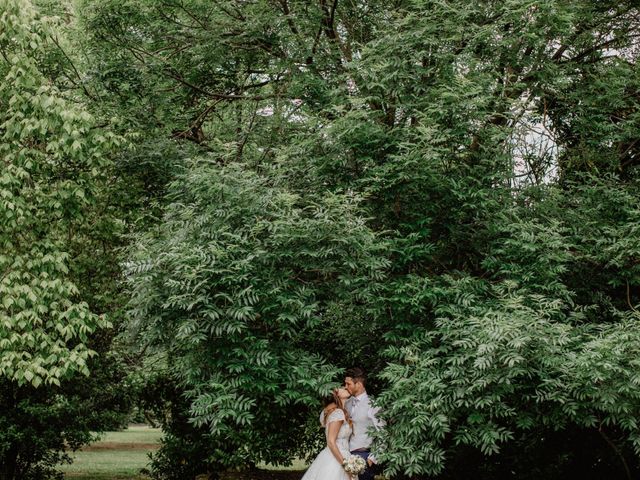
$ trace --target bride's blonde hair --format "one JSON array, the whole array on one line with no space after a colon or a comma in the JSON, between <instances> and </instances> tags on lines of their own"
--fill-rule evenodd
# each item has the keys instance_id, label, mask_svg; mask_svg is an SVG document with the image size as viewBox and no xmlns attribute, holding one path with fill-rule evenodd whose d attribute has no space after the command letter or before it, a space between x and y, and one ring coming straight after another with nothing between
<instances>
[{"instance_id":1,"label":"bride's blonde hair","mask_svg":"<svg viewBox=\"0 0 640 480\"><path fill-rule=\"evenodd\" d=\"M343 411L346 420L352 428L352 421L349 414L346 409L344 405L344 401L339 397L338 392L338 388L333 389L331 395L324 398L323 401L323 406L325 413L323 420L323 426L326 426L326 421L330 414L337 409L339 409ZM333 403L335 403L336 407L327 412L327 407Z\"/></svg>"}]
</instances>

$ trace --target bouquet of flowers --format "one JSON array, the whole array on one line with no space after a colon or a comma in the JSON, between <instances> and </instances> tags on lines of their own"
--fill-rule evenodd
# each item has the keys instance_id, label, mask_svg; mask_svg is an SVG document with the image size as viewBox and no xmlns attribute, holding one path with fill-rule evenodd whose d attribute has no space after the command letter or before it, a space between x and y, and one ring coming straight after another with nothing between
<instances>
[{"instance_id":1,"label":"bouquet of flowers","mask_svg":"<svg viewBox=\"0 0 640 480\"><path fill-rule=\"evenodd\" d=\"M366 462L362 457L355 455L351 455L348 459L344 459L343 463L343 467L347 473L351 475L353 479L358 475L365 471L366 467Z\"/></svg>"}]
</instances>

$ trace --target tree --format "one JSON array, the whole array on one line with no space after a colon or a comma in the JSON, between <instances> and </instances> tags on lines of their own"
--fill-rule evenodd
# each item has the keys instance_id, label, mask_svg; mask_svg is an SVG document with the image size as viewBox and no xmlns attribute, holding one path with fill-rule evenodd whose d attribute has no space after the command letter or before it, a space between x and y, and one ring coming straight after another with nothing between
<instances>
[{"instance_id":1,"label":"tree","mask_svg":"<svg viewBox=\"0 0 640 480\"><path fill-rule=\"evenodd\" d=\"M300 335L306 325L322 325L326 308L346 295L366 293L368 280L376 277L385 260L377 255L375 237L358 215L357 198L334 194L308 200L271 185L271 180L238 166L222 167L202 159L171 185L169 202L162 223L138 240L129 268L129 280L132 286L132 318L141 337L154 351L165 352L168 365L188 399L189 418L195 427L205 427L209 447L202 453L214 474L220 465L231 466L253 464L263 461L287 463L307 445L294 434L307 423L309 407L317 405L317 396L328 393L338 372L317 353L306 349L306 340Z\"/></svg>"},{"instance_id":2,"label":"tree","mask_svg":"<svg viewBox=\"0 0 640 480\"><path fill-rule=\"evenodd\" d=\"M625 137L637 128L633 120L637 107L636 60L637 10L631 3L566 5L559 2L457 5L416 2L363 54L362 71L376 73L380 97L392 100L405 115L397 129L408 131L399 151L381 162L372 183L373 193L387 206L385 224L402 232L385 303L398 319L388 338L391 364L382 375L390 383L379 401L389 406L386 457L390 473L423 476L505 478L515 472L519 478L557 477L578 471L588 478L604 478L605 472L629 478L638 470L637 429L638 400L633 386L639 366L629 361L638 347L635 269L619 260L619 248L604 248L610 241L634 259L635 242L626 235L636 218L635 152ZM528 142L540 141L549 135L548 150L525 155ZM612 79L606 86L590 82L595 71ZM594 455L586 459L580 450L587 446ZM575 444L558 442L560 436L575 439ZM621 107L625 115L611 113Z\"/></svg>"},{"instance_id":3,"label":"tree","mask_svg":"<svg viewBox=\"0 0 640 480\"><path fill-rule=\"evenodd\" d=\"M93 335L110 323L89 306L86 286L78 287L77 280L86 280L88 276L77 256L78 244L90 245L83 222L96 218L97 191L109 164L105 154L117 143L115 136L96 127L92 118L73 98L63 95L47 76L51 40L55 26L53 19L43 18L29 1L5 0L0 3L0 106L0 149L3 165L0 175L0 353L0 476L6 480L50 477L57 462L68 458L64 452L68 448L75 449L92 439L91 431L120 423L127 406L121 392L113 392L107 386L121 379L121 366L112 359L94 357L102 347ZM91 366L95 375L88 380Z\"/></svg>"},{"instance_id":4,"label":"tree","mask_svg":"<svg viewBox=\"0 0 640 480\"><path fill-rule=\"evenodd\" d=\"M200 279L200 287L237 303L234 279L238 293L255 281L264 293L236 320L252 327L230 335L244 347L254 343L254 315L276 270L263 269L261 241L269 245L280 265L304 270L295 243L298 225L289 223L276 245L268 235L292 207L279 202L255 211L268 193L294 197L303 210L352 193L362 201L345 218L366 218L367 249L384 268L384 276L370 276L358 295L327 295L335 286L335 275L312 277L313 292L320 297L318 321L298 323L305 337L294 339L276 322L273 344L256 343L255 362L265 350L279 360L279 345L292 345L316 359L307 368L316 379L359 356L375 371L389 423L384 457L390 473L418 477L439 475L459 478L475 472L490 478L563 475L578 470L591 477L606 467L630 476L638 463L635 447L638 400L633 389L638 365L627 360L637 349L635 244L638 114L638 9L634 2L507 2L357 1L152 2L84 1L81 19L101 74L93 77L96 90L110 93L103 108L118 111L148 139L158 135L196 144L200 150L172 188L164 220L132 252L158 261L138 264L130 278L136 319L143 326L141 338L167 352L166 362L187 395L182 413L198 426L231 425L222 412L241 419L241 405L253 419L265 404L279 405L279 391L238 384L244 396L227 411L225 381L209 384L188 375L222 375L241 364L209 331L202 332L201 298L180 286ZM270 448L272 460L287 460L300 445L288 447L252 419L254 434L223 444L217 436L206 437L230 463L251 464ZM228 279L219 271L197 270L210 260L196 256L212 240L225 247L220 256L247 269ZM174 334L183 324L202 347L176 347ZM365 326L350 352L333 339L347 337L351 325ZM223 447L253 444L256 449L226 456ZM283 285L283 295L298 298L298 280ZM288 383L287 368L276 368L270 381ZM595 391L586 372L601 372L603 386ZM299 384L290 395L310 401L308 386ZM302 439L304 408L291 427ZM213 216L212 198L229 209ZM304 252L322 251L327 245L308 243ZM185 438L209 435L194 427ZM354 241L353 229L340 229L345 238ZM559 446L562 434L576 443ZM200 237L206 223L217 229ZM594 452L591 459L584 458L585 445ZM289 313L282 304L269 312ZM270 225L257 234L251 225ZM218 353L200 354L207 345Z\"/></svg>"}]
</instances>

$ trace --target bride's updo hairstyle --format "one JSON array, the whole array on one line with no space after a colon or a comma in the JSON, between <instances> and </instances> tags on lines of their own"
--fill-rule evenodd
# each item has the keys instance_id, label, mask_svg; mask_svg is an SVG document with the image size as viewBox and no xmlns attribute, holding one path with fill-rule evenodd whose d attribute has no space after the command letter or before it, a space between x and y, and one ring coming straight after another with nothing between
<instances>
[{"instance_id":1,"label":"bride's updo hairstyle","mask_svg":"<svg viewBox=\"0 0 640 480\"><path fill-rule=\"evenodd\" d=\"M345 407L344 402L338 395L338 388L333 389L331 395L323 397L322 402L323 407L325 414L322 424L326 426L326 420L332 412L336 409L342 410L345 416L345 420L352 426L352 422L350 416ZM327 407L332 404L335 404L337 408L327 411Z\"/></svg>"}]
</instances>

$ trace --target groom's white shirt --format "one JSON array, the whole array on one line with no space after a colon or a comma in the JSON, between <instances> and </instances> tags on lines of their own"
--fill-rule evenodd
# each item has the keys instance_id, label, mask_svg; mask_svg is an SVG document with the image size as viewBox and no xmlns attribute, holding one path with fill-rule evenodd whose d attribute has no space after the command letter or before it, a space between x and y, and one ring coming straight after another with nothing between
<instances>
[{"instance_id":1,"label":"groom's white shirt","mask_svg":"<svg viewBox=\"0 0 640 480\"><path fill-rule=\"evenodd\" d=\"M372 441L368 430L372 427L379 429L384 426L384 422L377 418L379 408L372 406L368 395L366 391L356 397L352 397L347 400L346 406L353 423L353 433L350 439L349 447L351 451L370 448ZM370 456L371 460L375 462L374 458Z\"/></svg>"}]
</instances>

